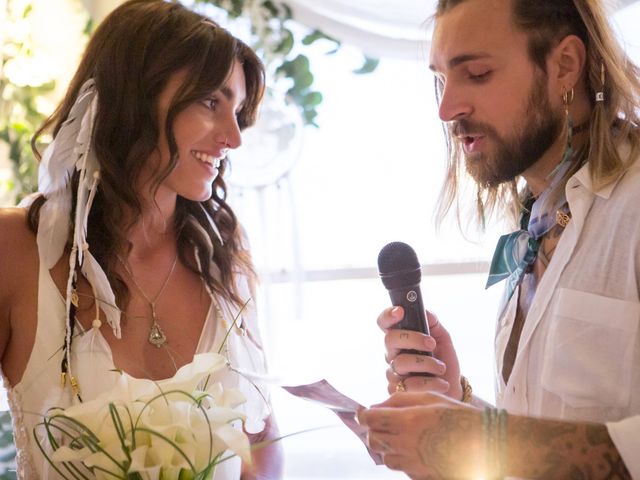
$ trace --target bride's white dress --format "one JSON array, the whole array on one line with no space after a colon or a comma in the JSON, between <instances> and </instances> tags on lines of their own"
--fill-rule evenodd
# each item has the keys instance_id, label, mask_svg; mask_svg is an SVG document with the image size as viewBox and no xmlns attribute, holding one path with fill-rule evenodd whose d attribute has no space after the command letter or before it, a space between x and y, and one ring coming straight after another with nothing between
<instances>
[{"instance_id":1,"label":"bride's white dress","mask_svg":"<svg viewBox=\"0 0 640 480\"><path fill-rule=\"evenodd\" d=\"M14 433L17 450L18 479L31 480L37 479L48 480L60 478L43 456L33 439L34 429L48 409L54 407L66 408L77 402L69 387L62 388L60 382L60 367L65 326L65 302L47 270L40 261L38 304L38 321L35 343L22 379L17 385L12 386L5 380L14 427ZM81 388L83 400L91 400L114 385L117 374L112 371L116 367L108 344L98 329L92 329L74 339L71 358L74 374ZM232 328L223 351L232 366L247 373L261 375L265 373L264 355L258 344L255 310L250 302L242 313L242 328ZM227 388L238 388L248 400L238 409L243 410L251 421L246 427L251 431L261 431L262 421L269 413L266 391L259 392L247 377L226 369L224 374L217 379ZM239 309L219 299L223 320L218 322L213 300L202 331L196 353L217 352ZM240 478L240 460L236 457L219 465L214 480L232 480ZM251 295L246 278L240 277L238 287L241 297L248 299Z\"/></svg>"}]
</instances>

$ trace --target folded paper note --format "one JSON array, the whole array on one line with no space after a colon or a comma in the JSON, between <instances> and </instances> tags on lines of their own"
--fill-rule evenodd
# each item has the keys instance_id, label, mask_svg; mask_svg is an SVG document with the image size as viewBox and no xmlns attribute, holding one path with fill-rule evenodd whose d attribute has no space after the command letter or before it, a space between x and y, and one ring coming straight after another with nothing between
<instances>
[{"instance_id":1,"label":"folded paper note","mask_svg":"<svg viewBox=\"0 0 640 480\"><path fill-rule=\"evenodd\" d=\"M379 465L383 463L381 455L374 452L367 447L367 428L360 425L357 420L357 411L365 407L346 396L337 390L325 380L321 380L312 384L295 386L283 386L282 388L291 394L298 397L315 402L333 411L342 421L348 428L354 432L367 448L370 455L376 464Z\"/></svg>"}]
</instances>

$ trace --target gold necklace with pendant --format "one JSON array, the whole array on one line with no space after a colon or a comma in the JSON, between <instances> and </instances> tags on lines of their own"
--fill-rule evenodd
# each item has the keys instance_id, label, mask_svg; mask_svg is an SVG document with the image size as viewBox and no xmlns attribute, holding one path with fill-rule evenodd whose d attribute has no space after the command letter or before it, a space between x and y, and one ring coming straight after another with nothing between
<instances>
[{"instance_id":1,"label":"gold necklace with pendant","mask_svg":"<svg viewBox=\"0 0 640 480\"><path fill-rule=\"evenodd\" d=\"M153 299L151 301L142 288L140 287L127 262L118 255L116 256L131 279L133 283L149 306L151 311L151 324L148 336L148 342L159 348L167 343L167 338L157 321L156 308L156 304L161 296L171 277L177 264L178 255L177 251L171 267L160 289Z\"/></svg>"}]
</instances>

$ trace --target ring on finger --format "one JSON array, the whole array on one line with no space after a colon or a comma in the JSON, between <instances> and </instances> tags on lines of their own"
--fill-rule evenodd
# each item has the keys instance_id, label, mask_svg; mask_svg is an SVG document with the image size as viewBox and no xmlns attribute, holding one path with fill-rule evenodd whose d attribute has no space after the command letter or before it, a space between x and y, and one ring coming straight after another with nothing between
<instances>
[{"instance_id":1,"label":"ring on finger","mask_svg":"<svg viewBox=\"0 0 640 480\"><path fill-rule=\"evenodd\" d=\"M401 377L403 376L397 372L395 368L395 359L390 362L390 367L392 371L396 376Z\"/></svg>"},{"instance_id":2,"label":"ring on finger","mask_svg":"<svg viewBox=\"0 0 640 480\"><path fill-rule=\"evenodd\" d=\"M404 379L403 378L396 384L395 391L398 392L405 392L407 389Z\"/></svg>"}]
</instances>

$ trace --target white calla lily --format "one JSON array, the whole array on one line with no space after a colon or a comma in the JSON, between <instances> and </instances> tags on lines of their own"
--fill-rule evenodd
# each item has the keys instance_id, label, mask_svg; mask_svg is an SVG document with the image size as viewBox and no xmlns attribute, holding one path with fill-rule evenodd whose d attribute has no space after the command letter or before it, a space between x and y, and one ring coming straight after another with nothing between
<instances>
[{"instance_id":1,"label":"white calla lily","mask_svg":"<svg viewBox=\"0 0 640 480\"><path fill-rule=\"evenodd\" d=\"M158 382L134 378L124 373L120 374L113 389L90 401L62 410L53 410L44 422L51 426L57 423L65 426L64 432L68 436L52 455L50 461L63 464L80 463L90 470L97 480L120 478L136 472L145 480L185 480L206 472L206 478L212 478L216 463L237 454L247 463L251 463L250 443L242 428L246 416L234 408L246 401L239 391L225 388L216 380L217 373L227 367L226 359L219 354L208 353L195 356L193 362L179 369L172 378Z\"/></svg>"}]
</instances>

